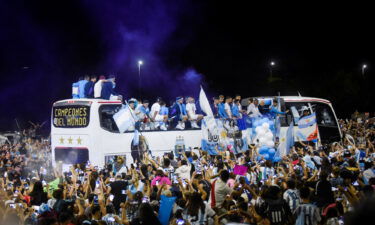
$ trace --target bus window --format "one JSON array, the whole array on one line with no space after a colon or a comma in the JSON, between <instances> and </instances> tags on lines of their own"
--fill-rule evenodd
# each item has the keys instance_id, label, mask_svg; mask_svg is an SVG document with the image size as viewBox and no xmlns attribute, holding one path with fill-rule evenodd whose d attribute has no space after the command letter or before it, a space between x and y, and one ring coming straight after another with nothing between
<instances>
[{"instance_id":1,"label":"bus window","mask_svg":"<svg viewBox=\"0 0 375 225\"><path fill-rule=\"evenodd\" d=\"M121 109L122 105L114 105L110 104L112 105L103 105L99 107L99 111L100 125L104 130L115 133L119 133L119 130L113 118L113 115Z\"/></svg>"},{"instance_id":2,"label":"bus window","mask_svg":"<svg viewBox=\"0 0 375 225\"><path fill-rule=\"evenodd\" d=\"M88 149L86 148L80 148L62 147L57 147L59 148L55 148L55 160L57 161L61 161L65 164L72 164L85 163L89 160L89 156Z\"/></svg>"},{"instance_id":3,"label":"bus window","mask_svg":"<svg viewBox=\"0 0 375 225\"><path fill-rule=\"evenodd\" d=\"M53 122L53 126L60 128L81 128L86 127L89 125L90 117L90 106L84 105L60 105L58 106L54 106L53 109L52 116Z\"/></svg>"},{"instance_id":4,"label":"bus window","mask_svg":"<svg viewBox=\"0 0 375 225\"><path fill-rule=\"evenodd\" d=\"M317 114L317 121L318 125L323 126L332 126L336 127L337 125L335 119L335 118L331 109L328 105L320 103L317 103L315 106Z\"/></svg>"}]
</instances>

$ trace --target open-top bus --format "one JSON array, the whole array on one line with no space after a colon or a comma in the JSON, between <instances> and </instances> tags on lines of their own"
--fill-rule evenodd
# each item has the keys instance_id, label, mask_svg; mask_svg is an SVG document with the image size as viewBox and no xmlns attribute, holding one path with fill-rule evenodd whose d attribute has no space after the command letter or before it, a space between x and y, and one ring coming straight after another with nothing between
<instances>
[{"instance_id":1,"label":"open-top bus","mask_svg":"<svg viewBox=\"0 0 375 225\"><path fill-rule=\"evenodd\" d=\"M102 166L112 157L116 155L126 156L126 164L131 163L131 146L134 135L134 132L130 132L120 133L113 119L113 115L122 107L121 101L116 101L97 99L69 99L55 102L52 107L51 136L53 162L61 161L66 164L84 163L88 161L95 165ZM342 135L338 125L337 119L331 103L326 99L295 96L283 96L278 97L280 110L284 111L289 109L290 113L285 116L280 116L280 139L285 136L290 123L295 123L295 132L298 131L297 122L300 116L298 110L304 106L308 107L310 111L316 113L317 123L319 131L319 137L322 143L325 142L340 141ZM174 151L176 146L193 149L201 146L202 136L202 130L170 130L166 131L156 130L151 131L142 131L142 134L145 138L149 149L154 156L161 156L167 152ZM266 101L268 105L275 97L258 97L259 101ZM243 99L243 106L247 106L247 99Z\"/></svg>"}]
</instances>

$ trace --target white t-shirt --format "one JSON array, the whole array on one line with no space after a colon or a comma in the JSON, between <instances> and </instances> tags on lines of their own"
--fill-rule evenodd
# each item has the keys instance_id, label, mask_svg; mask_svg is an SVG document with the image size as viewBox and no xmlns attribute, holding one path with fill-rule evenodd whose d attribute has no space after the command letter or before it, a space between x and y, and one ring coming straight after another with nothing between
<instances>
[{"instance_id":1,"label":"white t-shirt","mask_svg":"<svg viewBox=\"0 0 375 225\"><path fill-rule=\"evenodd\" d=\"M257 117L261 116L261 113L259 112L259 108L252 103L248 106L247 110L247 114L251 117Z\"/></svg>"},{"instance_id":2,"label":"white t-shirt","mask_svg":"<svg viewBox=\"0 0 375 225\"><path fill-rule=\"evenodd\" d=\"M160 109L161 107L159 103L157 103L157 102L153 104L151 108L150 115L153 119L154 117L154 115L156 111L158 115L160 111Z\"/></svg>"},{"instance_id":3,"label":"white t-shirt","mask_svg":"<svg viewBox=\"0 0 375 225\"><path fill-rule=\"evenodd\" d=\"M188 114L190 114L194 115L196 111L196 105L193 103L189 103L187 104L186 105L186 110Z\"/></svg>"},{"instance_id":4,"label":"white t-shirt","mask_svg":"<svg viewBox=\"0 0 375 225\"><path fill-rule=\"evenodd\" d=\"M225 103L224 106L224 108L226 112L230 118L232 117L231 108L229 104L227 103Z\"/></svg>"},{"instance_id":5,"label":"white t-shirt","mask_svg":"<svg viewBox=\"0 0 375 225\"><path fill-rule=\"evenodd\" d=\"M99 98L101 97L101 93L103 80L100 80L96 82L94 86L94 96L95 98Z\"/></svg>"}]
</instances>

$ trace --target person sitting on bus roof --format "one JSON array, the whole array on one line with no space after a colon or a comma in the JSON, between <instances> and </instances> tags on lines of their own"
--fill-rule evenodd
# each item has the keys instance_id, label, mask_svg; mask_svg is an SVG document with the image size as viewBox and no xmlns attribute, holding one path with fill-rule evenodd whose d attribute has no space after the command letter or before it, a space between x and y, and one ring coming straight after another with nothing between
<instances>
[{"instance_id":1,"label":"person sitting on bus roof","mask_svg":"<svg viewBox=\"0 0 375 225\"><path fill-rule=\"evenodd\" d=\"M94 98L101 98L101 93L103 82L106 82L105 78L106 79L104 75L102 75L98 78L100 79L95 83L94 88Z\"/></svg>"},{"instance_id":2,"label":"person sitting on bus roof","mask_svg":"<svg viewBox=\"0 0 375 225\"><path fill-rule=\"evenodd\" d=\"M168 118L168 116L162 115L160 113L161 107L160 102L163 100L159 97L158 97L156 102L152 105L150 114L150 118L153 123L154 121L154 128L156 128L157 129L160 125L159 121L160 122L166 122Z\"/></svg>"},{"instance_id":3,"label":"person sitting on bus roof","mask_svg":"<svg viewBox=\"0 0 375 225\"><path fill-rule=\"evenodd\" d=\"M185 129L185 122L187 119L186 107L185 106L183 103L183 97L180 96L176 98L176 101L171 108L170 113L171 111L170 116L172 120L174 125L177 124L175 128L181 130Z\"/></svg>"},{"instance_id":4,"label":"person sitting on bus roof","mask_svg":"<svg viewBox=\"0 0 375 225\"><path fill-rule=\"evenodd\" d=\"M196 114L196 107L195 102L193 97L188 97L187 100L186 109L188 117L191 122L191 124L192 128L196 128L198 129L200 128L197 123L202 119L203 119L203 115L201 114Z\"/></svg>"},{"instance_id":5,"label":"person sitting on bus roof","mask_svg":"<svg viewBox=\"0 0 375 225\"><path fill-rule=\"evenodd\" d=\"M111 97L111 95L117 95L114 91L114 89L116 85L115 80L115 76L113 75L111 75L108 80L110 82L105 82L102 84L101 97L103 99L107 99L108 101Z\"/></svg>"},{"instance_id":6,"label":"person sitting on bus roof","mask_svg":"<svg viewBox=\"0 0 375 225\"><path fill-rule=\"evenodd\" d=\"M79 77L78 81L72 84L72 98L74 99L78 99L79 97L79 83L82 79L83 81L83 77Z\"/></svg>"},{"instance_id":7,"label":"person sitting on bus roof","mask_svg":"<svg viewBox=\"0 0 375 225\"><path fill-rule=\"evenodd\" d=\"M287 110L284 112L278 111L278 102L277 100L273 100L273 104L270 108L270 115L272 118L276 118L277 114L285 115L285 114L289 112L289 110Z\"/></svg>"},{"instance_id":8,"label":"person sitting on bus roof","mask_svg":"<svg viewBox=\"0 0 375 225\"><path fill-rule=\"evenodd\" d=\"M84 88L84 92L85 98L94 98L94 86L97 79L98 78L94 75L90 76L90 79L86 84Z\"/></svg>"},{"instance_id":9,"label":"person sitting on bus roof","mask_svg":"<svg viewBox=\"0 0 375 225\"><path fill-rule=\"evenodd\" d=\"M164 101L160 101L160 106L161 106L159 114L163 116L164 120L160 122L159 121L160 129L163 130L167 130L166 123L168 117L169 111L170 110L166 107L166 103Z\"/></svg>"},{"instance_id":10,"label":"person sitting on bus roof","mask_svg":"<svg viewBox=\"0 0 375 225\"><path fill-rule=\"evenodd\" d=\"M251 98L250 97L249 102L250 103L247 108L247 115L248 113L249 117L254 118L260 117L263 115L259 112L258 103L259 103L257 99L253 99Z\"/></svg>"},{"instance_id":11,"label":"person sitting on bus roof","mask_svg":"<svg viewBox=\"0 0 375 225\"><path fill-rule=\"evenodd\" d=\"M139 120L143 122L143 124L147 124L149 122L150 114L149 116L150 111L148 105L149 107L149 101L147 100L143 100L143 102L136 107L135 113L139 119Z\"/></svg>"},{"instance_id":12,"label":"person sitting on bus roof","mask_svg":"<svg viewBox=\"0 0 375 225\"><path fill-rule=\"evenodd\" d=\"M79 98L85 98L85 86L88 82L90 80L90 76L89 75L85 75L83 80L81 80L78 82L79 86Z\"/></svg>"}]
</instances>

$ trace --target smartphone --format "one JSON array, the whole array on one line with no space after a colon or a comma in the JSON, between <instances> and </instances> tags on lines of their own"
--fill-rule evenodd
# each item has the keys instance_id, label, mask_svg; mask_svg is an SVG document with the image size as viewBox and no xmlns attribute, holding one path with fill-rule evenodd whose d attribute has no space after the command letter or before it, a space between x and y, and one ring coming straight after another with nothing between
<instances>
[{"instance_id":1,"label":"smartphone","mask_svg":"<svg viewBox=\"0 0 375 225\"><path fill-rule=\"evenodd\" d=\"M115 222L115 218L113 217L108 217L108 221L113 222Z\"/></svg>"},{"instance_id":2,"label":"smartphone","mask_svg":"<svg viewBox=\"0 0 375 225\"><path fill-rule=\"evenodd\" d=\"M96 205L100 204L98 202L98 197L99 196L95 195L93 201L95 205Z\"/></svg>"},{"instance_id":3,"label":"smartphone","mask_svg":"<svg viewBox=\"0 0 375 225\"><path fill-rule=\"evenodd\" d=\"M182 219L177 219L176 223L178 224L176 225L184 225L185 223L186 222Z\"/></svg>"},{"instance_id":4,"label":"smartphone","mask_svg":"<svg viewBox=\"0 0 375 225\"><path fill-rule=\"evenodd\" d=\"M111 194L110 196L109 194L109 200L112 201L113 201L114 197L115 196Z\"/></svg>"},{"instance_id":5,"label":"smartphone","mask_svg":"<svg viewBox=\"0 0 375 225\"><path fill-rule=\"evenodd\" d=\"M149 201L148 197L143 197L142 199L142 203L148 203Z\"/></svg>"},{"instance_id":6,"label":"smartphone","mask_svg":"<svg viewBox=\"0 0 375 225\"><path fill-rule=\"evenodd\" d=\"M356 181L352 183L352 185L357 186L359 186L359 183Z\"/></svg>"},{"instance_id":7,"label":"smartphone","mask_svg":"<svg viewBox=\"0 0 375 225\"><path fill-rule=\"evenodd\" d=\"M100 183L98 179L96 182L96 188L99 188Z\"/></svg>"},{"instance_id":8,"label":"smartphone","mask_svg":"<svg viewBox=\"0 0 375 225\"><path fill-rule=\"evenodd\" d=\"M39 211L39 206L32 206L32 207L35 211Z\"/></svg>"},{"instance_id":9,"label":"smartphone","mask_svg":"<svg viewBox=\"0 0 375 225\"><path fill-rule=\"evenodd\" d=\"M16 208L16 204L9 204L9 207L15 209Z\"/></svg>"},{"instance_id":10,"label":"smartphone","mask_svg":"<svg viewBox=\"0 0 375 225\"><path fill-rule=\"evenodd\" d=\"M185 189L187 184L185 181L185 180L182 180L182 185Z\"/></svg>"},{"instance_id":11,"label":"smartphone","mask_svg":"<svg viewBox=\"0 0 375 225\"><path fill-rule=\"evenodd\" d=\"M178 180L177 175L174 175L173 178L173 183L178 184Z\"/></svg>"},{"instance_id":12,"label":"smartphone","mask_svg":"<svg viewBox=\"0 0 375 225\"><path fill-rule=\"evenodd\" d=\"M47 185L46 181L42 180L42 185L45 186Z\"/></svg>"},{"instance_id":13,"label":"smartphone","mask_svg":"<svg viewBox=\"0 0 375 225\"><path fill-rule=\"evenodd\" d=\"M108 181L113 182L115 181L115 178L109 178L111 179Z\"/></svg>"},{"instance_id":14,"label":"smartphone","mask_svg":"<svg viewBox=\"0 0 375 225\"><path fill-rule=\"evenodd\" d=\"M159 181L154 182L157 184L155 185L159 185Z\"/></svg>"}]
</instances>

